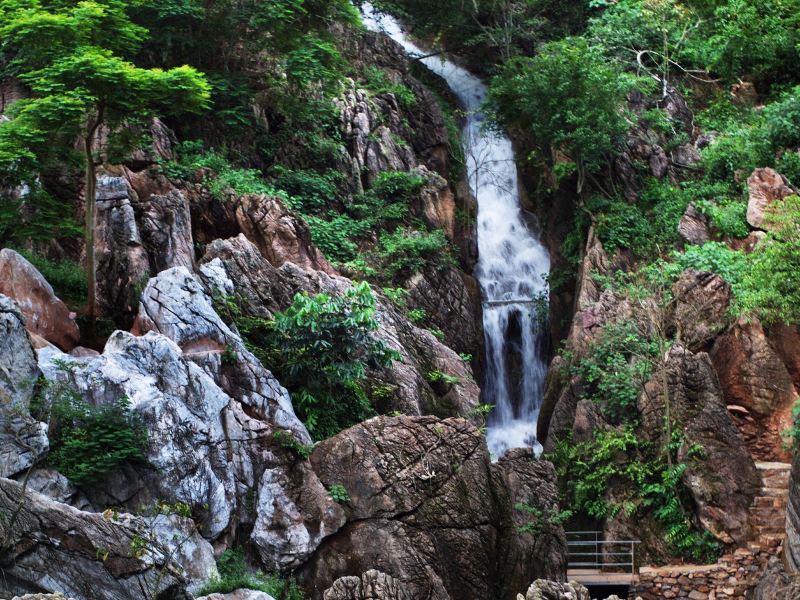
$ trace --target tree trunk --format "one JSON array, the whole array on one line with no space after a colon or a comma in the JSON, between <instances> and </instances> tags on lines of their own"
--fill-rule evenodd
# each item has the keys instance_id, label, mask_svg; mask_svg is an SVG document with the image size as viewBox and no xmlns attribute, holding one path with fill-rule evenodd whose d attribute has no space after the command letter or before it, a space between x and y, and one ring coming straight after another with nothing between
<instances>
[{"instance_id":1,"label":"tree trunk","mask_svg":"<svg viewBox=\"0 0 800 600\"><path fill-rule=\"evenodd\" d=\"M96 281L95 258L95 216L96 194L96 173L91 146L93 142L92 138L87 137L85 141L86 149L85 184L85 239L86 247L88 292L86 314L91 325L96 318Z\"/></svg>"},{"instance_id":2,"label":"tree trunk","mask_svg":"<svg viewBox=\"0 0 800 600\"><path fill-rule=\"evenodd\" d=\"M85 236L87 263L87 278L88 290L86 312L89 331L87 332L88 338L92 343L96 342L96 330L95 325L97 314L96 287L95 242L96 183L96 169L93 148L96 133L103 121L104 115L104 109L101 105L97 110L96 119L89 125L84 141L85 158L86 162L85 169Z\"/></svg>"}]
</instances>

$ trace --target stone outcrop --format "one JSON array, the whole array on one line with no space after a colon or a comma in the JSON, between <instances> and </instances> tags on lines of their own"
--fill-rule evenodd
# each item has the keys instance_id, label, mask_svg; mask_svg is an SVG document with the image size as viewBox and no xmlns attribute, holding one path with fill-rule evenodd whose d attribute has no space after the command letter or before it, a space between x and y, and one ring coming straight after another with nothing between
<instances>
[{"instance_id":1,"label":"stone outcrop","mask_svg":"<svg viewBox=\"0 0 800 600\"><path fill-rule=\"evenodd\" d=\"M347 576L337 579L331 587L324 592L322 600L414 600L407 592L404 585L392 577L376 570L372 569L359 576Z\"/></svg>"},{"instance_id":2,"label":"stone outcrop","mask_svg":"<svg viewBox=\"0 0 800 600\"><path fill-rule=\"evenodd\" d=\"M98 307L101 314L128 321L136 311L138 303L136 291L141 289L150 277L150 263L135 216L132 201L137 196L124 177L101 173L97 179L96 213L95 218L95 249L97 282L96 289Z\"/></svg>"},{"instance_id":3,"label":"stone outcrop","mask_svg":"<svg viewBox=\"0 0 800 600\"><path fill-rule=\"evenodd\" d=\"M222 541L234 539L241 526L251 528L250 537L269 571L280 571L296 567L345 520L340 507L332 501L308 465L280 443L274 434L279 430L303 444L311 441L304 427L294 415L287 393L246 348L240 338L214 312L211 300L191 274L183 268L173 268L152 279L143 292L138 328L139 337L120 331L112 335L100 357L79 360L49 349L40 351L40 363L48 379L60 381L78 391L93 404L104 404L126 396L148 429L147 466L132 466L112 474L110 481L85 491L93 505L147 506L157 501L184 502L197 509L199 526L207 538ZM234 364L223 365L221 354L227 349L238 357Z\"/></svg>"},{"instance_id":4,"label":"stone outcrop","mask_svg":"<svg viewBox=\"0 0 800 600\"><path fill-rule=\"evenodd\" d=\"M686 441L678 451L678 460L688 465L683 479L693 499L698 517L704 528L726 543L734 541L743 542L748 536L748 509L760 486L760 478L752 458L738 430L728 414L710 359L706 353L694 353L680 346L674 346L667 355L663 374L656 374L646 386L638 401L641 425L637 432L640 439L650 440L660 448L667 442L664 430L666 404L663 381L667 381L670 415L682 430ZM692 458L690 450L692 446L702 448L703 455L701 459Z\"/></svg>"},{"instance_id":5,"label":"stone outcrop","mask_svg":"<svg viewBox=\"0 0 800 600\"><path fill-rule=\"evenodd\" d=\"M769 564L752 593L751 600L764 600L789 599L800 598L800 574L796 573L789 573L780 559L775 558Z\"/></svg>"},{"instance_id":6,"label":"stone outcrop","mask_svg":"<svg viewBox=\"0 0 800 600\"><path fill-rule=\"evenodd\" d=\"M154 597L160 592L169 588L191 588L217 574L211 546L196 533L190 521L176 517L163 517L163 522L155 523L132 515L110 511L101 514L84 512L23 488L22 484L6 479L0 479L0 514L6 515L0 522L0 538L5 546L0 551L4 576L0 581L0 591L14 595L28 592L59 591L80 600L137 600L143 597Z\"/></svg>"},{"instance_id":7,"label":"stone outcrop","mask_svg":"<svg viewBox=\"0 0 800 600\"><path fill-rule=\"evenodd\" d=\"M686 209L678 224L678 232L684 241L691 244L700 245L711 240L710 228L707 217L701 214L697 209L694 203L690 203Z\"/></svg>"},{"instance_id":8,"label":"stone outcrop","mask_svg":"<svg viewBox=\"0 0 800 600\"><path fill-rule=\"evenodd\" d=\"M9 477L30 468L48 450L47 427L30 416L29 405L36 391L40 374L29 334L26 330L24 318L15 303L5 296L0 295L0 477Z\"/></svg>"},{"instance_id":9,"label":"stone outcrop","mask_svg":"<svg viewBox=\"0 0 800 600\"><path fill-rule=\"evenodd\" d=\"M374 335L388 347L400 353L400 360L394 361L390 367L372 372L370 376L375 385L384 386L390 392L383 404L377 407L380 412L399 411L408 414L432 414L440 416L470 416L479 402L479 389L472 376L469 366L450 348L441 343L429 332L415 326L388 301L379 297L376 315L379 327ZM243 235L227 240L216 240L209 245L202 261L201 272L210 288L236 296L244 313L264 318L289 306L296 292L339 294L352 285L352 280L318 271L306 271L289 262L277 268L270 264ZM429 381L429 374L435 371L448 374L454 378L453 383Z\"/></svg>"},{"instance_id":10,"label":"stone outcrop","mask_svg":"<svg viewBox=\"0 0 800 600\"><path fill-rule=\"evenodd\" d=\"M768 211L770 205L774 202L797 193L789 184L785 177L770 168L761 168L755 170L748 179L749 200L747 210L747 221L753 228L764 228L765 215Z\"/></svg>"},{"instance_id":11,"label":"stone outcrop","mask_svg":"<svg viewBox=\"0 0 800 600\"><path fill-rule=\"evenodd\" d=\"M199 597L195 600L276 600L271 596L264 592L247 589L239 589L229 593L214 593L204 596Z\"/></svg>"},{"instance_id":12,"label":"stone outcrop","mask_svg":"<svg viewBox=\"0 0 800 600\"><path fill-rule=\"evenodd\" d=\"M588 589L579 583L573 581L565 583L540 579L533 582L524 595L520 594L517 595L517 600L590 600L590 595Z\"/></svg>"},{"instance_id":13,"label":"stone outcrop","mask_svg":"<svg viewBox=\"0 0 800 600\"><path fill-rule=\"evenodd\" d=\"M730 285L717 275L712 273L695 271L690 269L683 273L673 287L675 305L673 318L676 325L678 339L692 351L704 349L721 333L725 330L728 324L728 312L732 297Z\"/></svg>"},{"instance_id":14,"label":"stone outcrop","mask_svg":"<svg viewBox=\"0 0 800 600\"><path fill-rule=\"evenodd\" d=\"M484 440L476 428L464 420L427 417L377 417L347 430L318 444L310 460L325 486L342 485L350 497L344 504L349 522L324 543L300 572L313 599L327 598L324 592L342 577L378 569L398 582L411 598L513 598L514 592L535 577L563 578L565 567L565 543L561 527L546 525L538 535L517 530L518 523L528 515L515 515L514 503L523 502L546 508L545 514L557 509L552 465L535 459L530 452L521 452L491 466Z\"/></svg>"},{"instance_id":15,"label":"stone outcrop","mask_svg":"<svg viewBox=\"0 0 800 600\"><path fill-rule=\"evenodd\" d=\"M11 249L1 249L0 254L0 293L13 299L24 316L26 326L30 333L58 346L67 352L77 345L81 335L75 321L75 316L61 300L56 297L52 287L35 267L19 254Z\"/></svg>"},{"instance_id":16,"label":"stone outcrop","mask_svg":"<svg viewBox=\"0 0 800 600\"><path fill-rule=\"evenodd\" d=\"M796 455L792 463L791 480L786 519L786 539L784 549L785 560L788 568L792 573L800 573L800 455Z\"/></svg>"},{"instance_id":17,"label":"stone outcrop","mask_svg":"<svg viewBox=\"0 0 800 600\"><path fill-rule=\"evenodd\" d=\"M762 460L786 460L786 453L783 449L781 433L791 425L791 407L797 395L791 377L784 363L772 347L759 321L754 318L748 321L740 320L714 342L710 355L728 405L741 406L749 412L751 420L743 425L747 441L756 457Z\"/></svg>"}]
</instances>

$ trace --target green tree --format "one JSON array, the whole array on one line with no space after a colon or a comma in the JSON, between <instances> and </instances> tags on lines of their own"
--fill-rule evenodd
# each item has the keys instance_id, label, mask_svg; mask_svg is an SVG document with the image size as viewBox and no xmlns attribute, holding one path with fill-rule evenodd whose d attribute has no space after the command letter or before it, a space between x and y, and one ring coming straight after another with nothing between
<instances>
[{"instance_id":1,"label":"green tree","mask_svg":"<svg viewBox=\"0 0 800 600\"><path fill-rule=\"evenodd\" d=\"M576 37L546 44L534 58L520 57L508 61L499 75L492 80L489 100L500 124L517 130L530 139L537 157L555 164L555 157L558 152L566 153L572 161L571 170L576 171L578 192L582 190L587 176L597 172L606 164L614 145L628 127L624 112L625 94L635 85L636 79L605 61L600 49L589 45L584 37Z\"/></svg>"},{"instance_id":2,"label":"green tree","mask_svg":"<svg viewBox=\"0 0 800 600\"><path fill-rule=\"evenodd\" d=\"M104 157L98 135L104 129L111 140L133 121L140 122L154 115L201 111L208 107L209 89L204 77L192 67L184 66L167 70L139 68L124 58L133 54L145 39L148 31L129 20L126 3L115 0L68 2L29 0L0 0L0 37L7 60L0 75L13 76L28 86L32 96L13 105L12 120L0 125L0 168L8 178L23 180L33 174L54 152L69 151L77 138L81 142L84 168L85 228L88 282L87 312L91 322L95 315L94 217L96 194L96 172Z\"/></svg>"}]
</instances>

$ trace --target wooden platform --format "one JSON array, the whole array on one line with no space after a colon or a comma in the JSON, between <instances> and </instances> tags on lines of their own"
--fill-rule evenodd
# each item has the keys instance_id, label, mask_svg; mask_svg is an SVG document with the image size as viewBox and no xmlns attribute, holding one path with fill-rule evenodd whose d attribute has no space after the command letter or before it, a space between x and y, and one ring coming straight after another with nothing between
<instances>
[{"instance_id":1,"label":"wooden platform","mask_svg":"<svg viewBox=\"0 0 800 600\"><path fill-rule=\"evenodd\" d=\"M567 581L576 581L584 585L629 585L638 582L638 576L627 573L623 573L603 572L599 570L587 569L567 569Z\"/></svg>"}]
</instances>

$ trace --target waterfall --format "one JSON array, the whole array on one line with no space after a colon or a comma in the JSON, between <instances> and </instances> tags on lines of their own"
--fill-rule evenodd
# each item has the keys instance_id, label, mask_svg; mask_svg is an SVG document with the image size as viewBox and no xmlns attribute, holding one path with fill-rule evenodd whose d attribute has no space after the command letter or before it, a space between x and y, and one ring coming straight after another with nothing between
<instances>
[{"instance_id":1,"label":"waterfall","mask_svg":"<svg viewBox=\"0 0 800 600\"><path fill-rule=\"evenodd\" d=\"M487 442L491 452L498 457L509 448L528 446L539 448L536 438L536 423L541 402L547 366L543 354L546 312L541 305L547 294L547 276L550 265L549 254L526 223L521 212L515 158L511 141L506 135L483 128L484 115L480 112L487 93L486 84L465 69L440 56L420 58L425 66L445 80L467 112L463 136L469 183L478 204L477 226L479 258L475 274L481 285L486 352L483 400L496 406L488 418ZM370 30L383 32L402 45L410 56L424 57L427 53L407 38L396 19L378 12L367 2L362 7L364 24Z\"/></svg>"}]
</instances>

